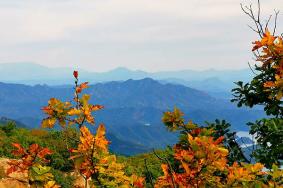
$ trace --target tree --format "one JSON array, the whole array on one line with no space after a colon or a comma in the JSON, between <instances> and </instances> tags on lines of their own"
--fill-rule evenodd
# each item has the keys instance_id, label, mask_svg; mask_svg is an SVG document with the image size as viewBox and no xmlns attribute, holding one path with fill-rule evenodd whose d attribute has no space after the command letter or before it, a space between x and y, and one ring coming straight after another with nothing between
<instances>
[{"instance_id":1,"label":"tree","mask_svg":"<svg viewBox=\"0 0 283 188\"><path fill-rule=\"evenodd\" d=\"M88 187L88 182L90 181L92 186L105 187L143 187L144 178L133 175L129 177L124 174L124 165L117 162L116 156L109 153L108 148L109 141L105 137L106 130L104 125L100 124L98 127L95 136L90 132L85 123L95 125L95 119L92 112L102 109L104 106L89 104L90 95L82 94L82 91L88 87L88 81L81 84L78 83L78 72L74 70L73 74L75 81L74 95L73 102L63 102L55 98L50 99L47 106L42 109L47 116L42 122L42 127L53 128L57 122L62 128L66 130L66 128L75 125L80 131L80 139L76 141L78 142L78 148L69 148L71 155L70 159L74 161L75 167L85 179L85 187Z\"/></svg>"},{"instance_id":2,"label":"tree","mask_svg":"<svg viewBox=\"0 0 283 188\"><path fill-rule=\"evenodd\" d=\"M215 138L216 131L212 128L200 127L195 124L191 121L184 123L183 114L179 109L175 108L172 112L164 112L163 121L169 130L174 131L180 131L180 137L179 142L173 147L174 154L173 154L176 165L172 165L168 160L160 158L165 163L161 165L164 175L158 178L155 184L155 188L164 187L171 187L175 188L180 187L279 187L283 185L283 171L278 169L274 164L272 171L266 172L263 171L264 164L259 163L251 164L235 162L231 165L228 164L228 157L229 151L223 145L224 136L222 136Z\"/></svg>"},{"instance_id":3,"label":"tree","mask_svg":"<svg viewBox=\"0 0 283 188\"><path fill-rule=\"evenodd\" d=\"M257 62L252 71L256 74L250 82L246 83L240 81L236 83L238 87L232 90L234 97L231 102L237 102L239 107L243 105L250 107L257 105L263 105L267 115L271 115L275 118L258 120L257 122L247 124L251 127L250 134L255 136L258 145L257 149L253 152L253 156L259 161L263 163L268 167L271 168L273 163L280 165L280 160L283 161L283 124L282 120L283 116L283 103L282 99L283 95L283 43L282 34L277 34L277 20L279 11L275 11L273 29L271 29L270 22L272 18L272 14L264 24L261 19L261 12L260 1L258 0L258 10L256 13L251 6L242 6L242 10L251 18L255 25L255 28L251 27L258 35L260 39L252 43L254 44L252 50Z\"/></svg>"}]
</instances>

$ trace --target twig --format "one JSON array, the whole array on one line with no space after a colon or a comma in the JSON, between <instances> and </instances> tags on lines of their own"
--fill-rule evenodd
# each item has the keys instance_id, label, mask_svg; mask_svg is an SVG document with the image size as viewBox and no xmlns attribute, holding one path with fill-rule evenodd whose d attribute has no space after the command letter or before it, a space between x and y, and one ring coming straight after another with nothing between
<instances>
[{"instance_id":1,"label":"twig","mask_svg":"<svg viewBox=\"0 0 283 188\"><path fill-rule=\"evenodd\" d=\"M174 188L178 188L177 187L175 184L173 173L173 169L168 160L168 159L160 157L155 151L153 148L153 152L156 157L161 160L166 162L169 167L170 175L172 183Z\"/></svg>"},{"instance_id":2,"label":"twig","mask_svg":"<svg viewBox=\"0 0 283 188\"><path fill-rule=\"evenodd\" d=\"M272 15L270 15L265 25L265 31L267 29L270 21L272 17Z\"/></svg>"},{"instance_id":3,"label":"twig","mask_svg":"<svg viewBox=\"0 0 283 188\"><path fill-rule=\"evenodd\" d=\"M251 18L254 23L256 28L253 27L249 25L247 26L250 28L255 32L258 34L259 34L260 38L263 38L264 36L264 34L272 18L272 16L271 14L265 24L262 23L261 18L261 5L260 0L257 0L257 11L256 15L253 9L252 4L251 4L248 6L243 6L243 4L240 4L240 6L243 12ZM274 23L273 34L274 36L277 28L277 23L279 12L279 11L274 10L275 12ZM265 27L262 26L265 25Z\"/></svg>"},{"instance_id":4,"label":"twig","mask_svg":"<svg viewBox=\"0 0 283 188\"><path fill-rule=\"evenodd\" d=\"M252 68L249 62L248 63L249 67L251 71L252 71L254 75L257 75Z\"/></svg>"},{"instance_id":5,"label":"twig","mask_svg":"<svg viewBox=\"0 0 283 188\"><path fill-rule=\"evenodd\" d=\"M277 26L277 23L278 15L280 11L273 10L275 11L274 25L273 35L275 35L276 30Z\"/></svg>"},{"instance_id":6,"label":"twig","mask_svg":"<svg viewBox=\"0 0 283 188\"><path fill-rule=\"evenodd\" d=\"M145 168L147 173L149 176L149 182L152 187L154 187L153 180L151 173L148 169L147 165L147 161L148 160L144 159Z\"/></svg>"}]
</instances>

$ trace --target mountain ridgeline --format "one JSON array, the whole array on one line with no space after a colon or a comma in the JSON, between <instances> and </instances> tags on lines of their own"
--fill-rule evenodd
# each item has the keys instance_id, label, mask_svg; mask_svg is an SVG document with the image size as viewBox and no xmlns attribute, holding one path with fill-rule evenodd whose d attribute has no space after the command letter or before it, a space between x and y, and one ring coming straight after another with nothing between
<instances>
[{"instance_id":1,"label":"mountain ridgeline","mask_svg":"<svg viewBox=\"0 0 283 188\"><path fill-rule=\"evenodd\" d=\"M81 70L79 70L80 74L80 79L87 80L92 83L115 81L125 81L129 79L135 79L135 80L147 78L151 78L156 80L160 80L164 82L175 83L185 85L194 88L210 92L213 95L220 96L225 92L225 98L227 95L234 86L233 82L239 80L248 81L252 76L250 69L234 70L214 70L212 69L200 71L189 70L173 71L147 72L139 70L132 70L120 67L106 72L96 72ZM13 83L24 83L29 85L40 84L56 85L71 84L73 81L68 74L74 70L65 67L63 68L51 68L33 63L23 62L19 62L17 63L1 63L0 66L1 75L0 82Z\"/></svg>"},{"instance_id":2,"label":"mountain ridgeline","mask_svg":"<svg viewBox=\"0 0 283 188\"><path fill-rule=\"evenodd\" d=\"M247 80L251 78L252 74L249 69L235 70L216 70L212 69L200 71L191 70L171 71L149 72L138 70L132 70L122 67L117 68L106 72L95 72L83 70L78 69L81 74L79 78L93 82L124 81L130 79L135 79L152 78L158 80L173 80L177 82L190 81L200 81L205 80L211 78L215 78L232 83L237 80ZM51 85L56 85L61 84L72 83L72 78L70 78L69 73L73 71L72 69L64 67L60 68L51 68L43 66L38 64L26 62L20 62L16 63L0 63L0 70L2 75L0 81L4 82L23 83L30 84L45 83Z\"/></svg>"},{"instance_id":3,"label":"mountain ridgeline","mask_svg":"<svg viewBox=\"0 0 283 188\"><path fill-rule=\"evenodd\" d=\"M239 130L244 131L248 129L246 122L252 121L264 116L261 110L238 109L235 105L226 100L214 98L204 92L181 85L171 84L164 84L149 78L139 80L115 81L91 85L85 92L91 95L91 103L106 106L103 110L96 112L96 123L105 123L107 130L108 136L112 143L112 148L115 152L128 155L147 151L153 148L159 148L176 142L177 136L167 131L161 121L162 113L175 107L179 107L190 117L185 117L201 124L205 121L214 121L216 118L221 119L225 119L231 123L234 130ZM48 99L54 97L65 101L72 100L73 88L70 86L58 87L43 85L27 86L29 85L0 83L0 116L7 117L21 122L30 128L39 128L41 120L44 116L40 109L47 104Z\"/></svg>"}]
</instances>

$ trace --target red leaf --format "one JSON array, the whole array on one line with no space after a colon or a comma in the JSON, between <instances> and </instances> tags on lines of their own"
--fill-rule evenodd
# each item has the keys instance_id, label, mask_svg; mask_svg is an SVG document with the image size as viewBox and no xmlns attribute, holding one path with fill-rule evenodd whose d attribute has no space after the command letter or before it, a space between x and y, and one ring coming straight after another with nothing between
<instances>
[{"instance_id":1,"label":"red leaf","mask_svg":"<svg viewBox=\"0 0 283 188\"><path fill-rule=\"evenodd\" d=\"M73 74L73 75L77 80L78 78L78 71L74 71Z\"/></svg>"},{"instance_id":2,"label":"red leaf","mask_svg":"<svg viewBox=\"0 0 283 188\"><path fill-rule=\"evenodd\" d=\"M53 154L52 153L52 151L47 148L43 148L38 154L37 156L42 159L47 155Z\"/></svg>"},{"instance_id":3,"label":"red leaf","mask_svg":"<svg viewBox=\"0 0 283 188\"><path fill-rule=\"evenodd\" d=\"M38 144L33 144L29 146L29 153L32 154L38 153L39 148L40 148Z\"/></svg>"},{"instance_id":4,"label":"red leaf","mask_svg":"<svg viewBox=\"0 0 283 188\"><path fill-rule=\"evenodd\" d=\"M15 155L21 155L25 154L25 149L18 143L13 143L11 144L19 150L15 150L11 152Z\"/></svg>"},{"instance_id":5,"label":"red leaf","mask_svg":"<svg viewBox=\"0 0 283 188\"><path fill-rule=\"evenodd\" d=\"M12 173L17 171L17 167L15 166L11 166L7 169L6 174L8 175Z\"/></svg>"}]
</instances>

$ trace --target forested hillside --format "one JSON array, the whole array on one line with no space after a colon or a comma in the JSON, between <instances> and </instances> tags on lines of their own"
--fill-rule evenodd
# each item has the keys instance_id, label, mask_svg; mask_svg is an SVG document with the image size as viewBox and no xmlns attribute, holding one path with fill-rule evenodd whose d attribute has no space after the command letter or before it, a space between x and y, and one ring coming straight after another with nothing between
<instances>
[{"instance_id":1,"label":"forested hillside","mask_svg":"<svg viewBox=\"0 0 283 188\"><path fill-rule=\"evenodd\" d=\"M97 118L97 122L105 122L109 136L114 137L126 143L133 143L140 147L140 151L144 151L144 149L158 148L175 143L177 139L177 135L168 133L160 121L163 112L178 106L187 114L189 118L198 123L202 123L205 121L213 121L216 119L225 119L232 124L232 128L237 131L247 131L246 122L253 121L264 116L263 110L251 109L239 109L227 100L212 97L204 92L180 85L168 84L162 84L154 80L148 78L141 80L130 80L123 82L117 82L101 83L92 85L84 91L88 93L92 96L90 101L95 104L100 104L106 106L103 110L96 112ZM71 100L72 90L72 86L58 87L52 87L44 85L31 86L16 84L10 84L0 83L0 112L1 116L8 117L19 121L25 124L30 128L37 128L40 124L43 115L40 110L49 98L54 97L63 100ZM125 153L122 151L114 150L124 154L129 154L129 152Z\"/></svg>"}]
</instances>

